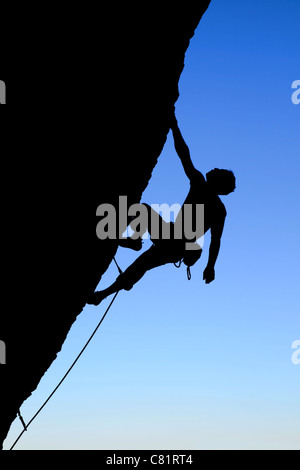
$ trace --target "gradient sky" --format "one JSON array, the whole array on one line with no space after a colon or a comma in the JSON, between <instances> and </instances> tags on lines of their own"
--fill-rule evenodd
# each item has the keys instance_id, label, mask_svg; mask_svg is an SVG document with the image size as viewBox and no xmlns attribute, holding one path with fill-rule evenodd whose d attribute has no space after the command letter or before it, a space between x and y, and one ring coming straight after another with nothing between
<instances>
[{"instance_id":1,"label":"gradient sky","mask_svg":"<svg viewBox=\"0 0 300 470\"><path fill-rule=\"evenodd\" d=\"M228 213L219 258L216 265L216 280L208 286L201 280L208 256L209 236L205 237L203 258L192 270L192 281L187 281L185 267L178 270L172 264L148 273L132 291L120 293L97 335L65 382L17 445L19 449L300 449L300 366L292 363L292 342L300 340L299 297L300 223L299 218L300 182L300 106L292 103L292 82L300 78L300 0L213 0L197 29L186 55L185 66L180 82L180 97L176 105L177 119L196 167L204 173L215 167L233 169L237 179L236 193L223 198ZM86 307L69 334L61 353L32 396L21 408L25 421L29 420L61 378L93 330L109 303L108 299L99 307ZM190 186L173 147L173 139L170 133L150 184L141 200L148 203L182 203ZM123 270L136 258L137 254L120 248L116 255ZM4 445L8 448L22 429L20 422L16 420ZM105 287L115 280L118 273L113 263L100 284ZM150 248L150 241L145 241L144 249Z\"/></svg>"}]
</instances>

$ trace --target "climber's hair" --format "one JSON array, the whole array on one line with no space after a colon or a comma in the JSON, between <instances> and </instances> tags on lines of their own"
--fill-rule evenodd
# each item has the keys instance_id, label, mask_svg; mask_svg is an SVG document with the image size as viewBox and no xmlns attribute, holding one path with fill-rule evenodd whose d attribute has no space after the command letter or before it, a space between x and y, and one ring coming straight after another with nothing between
<instances>
[{"instance_id":1,"label":"climber's hair","mask_svg":"<svg viewBox=\"0 0 300 470\"><path fill-rule=\"evenodd\" d=\"M215 168L206 174L207 182L216 189L218 195L227 195L234 191L236 187L236 179L234 174L231 170L221 169Z\"/></svg>"}]
</instances>

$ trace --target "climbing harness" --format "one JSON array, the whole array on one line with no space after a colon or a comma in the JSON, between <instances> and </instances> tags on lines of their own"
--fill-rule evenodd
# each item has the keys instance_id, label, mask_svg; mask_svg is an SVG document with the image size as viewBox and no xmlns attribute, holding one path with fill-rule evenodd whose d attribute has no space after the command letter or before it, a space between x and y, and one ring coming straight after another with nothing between
<instances>
[{"instance_id":1,"label":"climbing harness","mask_svg":"<svg viewBox=\"0 0 300 470\"><path fill-rule=\"evenodd\" d=\"M191 280L192 275L191 274L191 267L198 261L201 256L202 252L202 251L201 247L200 249L196 250L187 251L184 257L176 263L174 263L174 266L179 269L181 267L182 261L187 267L187 280Z\"/></svg>"},{"instance_id":2,"label":"climbing harness","mask_svg":"<svg viewBox=\"0 0 300 470\"><path fill-rule=\"evenodd\" d=\"M190 280L191 280L191 273L190 266L187 266L187 279ZM184 260L180 260L178 263L174 263L174 266L179 269L180 268L183 261Z\"/></svg>"},{"instance_id":3,"label":"climbing harness","mask_svg":"<svg viewBox=\"0 0 300 470\"><path fill-rule=\"evenodd\" d=\"M187 279L190 280L191 280L191 276L192 278L191 273L190 266L187 266ZM179 269L180 268L183 261L183 260L182 258L179 262L175 263L174 264L175 267Z\"/></svg>"}]
</instances>

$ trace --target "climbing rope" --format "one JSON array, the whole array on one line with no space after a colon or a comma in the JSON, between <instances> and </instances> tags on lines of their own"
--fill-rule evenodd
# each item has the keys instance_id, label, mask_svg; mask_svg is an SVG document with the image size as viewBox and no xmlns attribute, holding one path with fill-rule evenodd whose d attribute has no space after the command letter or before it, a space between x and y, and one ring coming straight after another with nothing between
<instances>
[{"instance_id":1,"label":"climbing rope","mask_svg":"<svg viewBox=\"0 0 300 470\"><path fill-rule=\"evenodd\" d=\"M119 272L119 274L122 274L123 272L119 265L118 264L115 257L113 257L113 259Z\"/></svg>"},{"instance_id":2,"label":"climbing rope","mask_svg":"<svg viewBox=\"0 0 300 470\"><path fill-rule=\"evenodd\" d=\"M103 321L105 317L117 296L119 292L118 290L114 296L112 300L101 319L91 335L86 343L76 358L63 377L42 405L31 419L26 425L20 413L20 409L18 412L18 415L22 423L24 428L15 441L9 450L13 450L13 449L24 433L46 405L64 381L75 365L89 344L99 328Z\"/></svg>"}]
</instances>

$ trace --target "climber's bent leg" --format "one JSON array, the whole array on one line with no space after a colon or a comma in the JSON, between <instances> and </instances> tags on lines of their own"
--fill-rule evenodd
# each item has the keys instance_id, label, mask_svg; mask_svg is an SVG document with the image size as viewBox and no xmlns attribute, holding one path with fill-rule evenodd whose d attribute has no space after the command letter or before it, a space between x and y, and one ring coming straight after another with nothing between
<instances>
[{"instance_id":1,"label":"climber's bent leg","mask_svg":"<svg viewBox=\"0 0 300 470\"><path fill-rule=\"evenodd\" d=\"M148 231L153 241L161 239L171 239L171 234L172 224L164 220L159 213L158 213L149 205L145 203L140 204L141 208L140 214L143 212L145 215L145 210L147 215L143 218L143 222L139 221L134 217L131 217L132 220L130 221L129 226L133 231L133 233L130 237L124 238L119 239L119 246L132 249L138 252L142 247L142 238L144 234Z\"/></svg>"},{"instance_id":2,"label":"climber's bent leg","mask_svg":"<svg viewBox=\"0 0 300 470\"><path fill-rule=\"evenodd\" d=\"M148 231L151 237L151 239L154 243L157 240L167 240L171 239L172 233L171 235L172 223L166 222L160 214L154 210L151 206L146 203L142 204L147 208L148 214Z\"/></svg>"},{"instance_id":3,"label":"climber's bent leg","mask_svg":"<svg viewBox=\"0 0 300 470\"><path fill-rule=\"evenodd\" d=\"M126 238L124 238L119 240L119 246L126 248L129 248L133 250L138 251L142 249L142 240L141 238L135 239L133 239L130 237Z\"/></svg>"},{"instance_id":4,"label":"climber's bent leg","mask_svg":"<svg viewBox=\"0 0 300 470\"><path fill-rule=\"evenodd\" d=\"M132 235L128 237L123 237L119 239L119 246L137 251L140 251L142 248L142 239L143 235L147 232L149 221L148 213L149 209L148 208L149 206L145 204L143 205L141 204L140 206L146 206L141 209L146 210L148 216L144 217L144 222L141 227L141 224L136 225L136 217L133 216L129 217L130 221L129 226L133 231ZM136 229L139 228L139 230Z\"/></svg>"}]
</instances>

